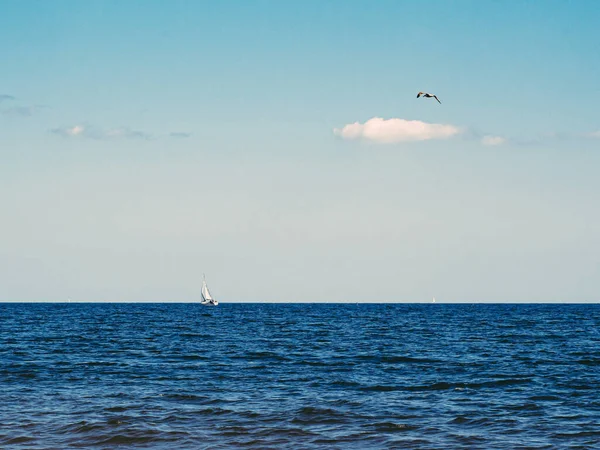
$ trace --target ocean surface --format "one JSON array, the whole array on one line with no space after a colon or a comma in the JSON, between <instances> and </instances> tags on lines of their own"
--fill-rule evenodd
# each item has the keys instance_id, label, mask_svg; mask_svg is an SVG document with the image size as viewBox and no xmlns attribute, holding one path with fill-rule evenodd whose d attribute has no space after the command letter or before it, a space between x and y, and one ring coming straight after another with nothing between
<instances>
[{"instance_id":1,"label":"ocean surface","mask_svg":"<svg viewBox=\"0 0 600 450\"><path fill-rule=\"evenodd\" d=\"M223 304L213 309L196 304L4 304L0 304L0 449L131 448L174 449L511 449L600 449L600 305L496 304Z\"/></svg>"}]
</instances>

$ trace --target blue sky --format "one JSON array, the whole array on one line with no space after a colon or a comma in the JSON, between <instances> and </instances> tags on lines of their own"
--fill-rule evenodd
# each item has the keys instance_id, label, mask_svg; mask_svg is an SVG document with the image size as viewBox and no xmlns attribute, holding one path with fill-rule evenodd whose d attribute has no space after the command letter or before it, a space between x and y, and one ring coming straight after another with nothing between
<instances>
[{"instance_id":1,"label":"blue sky","mask_svg":"<svg viewBox=\"0 0 600 450\"><path fill-rule=\"evenodd\" d=\"M0 77L0 301L197 301L203 271L220 301L429 301L433 295L440 301L598 301L600 289L600 179L597 175L600 159L600 8L595 1L317 1L295 2L257 1L0 1L0 53L4 58ZM415 98L418 91L434 92L442 101Z\"/></svg>"}]
</instances>

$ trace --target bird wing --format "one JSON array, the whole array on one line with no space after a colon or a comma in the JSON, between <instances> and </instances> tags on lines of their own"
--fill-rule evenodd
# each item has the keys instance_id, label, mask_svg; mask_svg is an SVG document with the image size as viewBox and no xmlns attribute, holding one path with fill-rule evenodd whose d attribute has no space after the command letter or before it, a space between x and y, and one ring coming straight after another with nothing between
<instances>
[{"instance_id":1,"label":"bird wing","mask_svg":"<svg viewBox=\"0 0 600 450\"><path fill-rule=\"evenodd\" d=\"M423 94L425 94L423 92L419 92L417 95L417 99L418 98Z\"/></svg>"},{"instance_id":2,"label":"bird wing","mask_svg":"<svg viewBox=\"0 0 600 450\"><path fill-rule=\"evenodd\" d=\"M436 97L438 96L434 95L433 96L438 102L439 103L441 104L441 101Z\"/></svg>"}]
</instances>

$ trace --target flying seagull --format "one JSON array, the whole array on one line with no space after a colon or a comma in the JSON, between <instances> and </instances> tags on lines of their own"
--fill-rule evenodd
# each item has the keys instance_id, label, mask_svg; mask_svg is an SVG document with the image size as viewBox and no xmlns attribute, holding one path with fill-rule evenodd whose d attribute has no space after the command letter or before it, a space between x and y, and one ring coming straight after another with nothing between
<instances>
[{"instance_id":1,"label":"flying seagull","mask_svg":"<svg viewBox=\"0 0 600 450\"><path fill-rule=\"evenodd\" d=\"M421 97L422 96L426 98L434 98L441 104L440 100L438 99L436 95L424 92L419 92L417 96L417 98Z\"/></svg>"}]
</instances>

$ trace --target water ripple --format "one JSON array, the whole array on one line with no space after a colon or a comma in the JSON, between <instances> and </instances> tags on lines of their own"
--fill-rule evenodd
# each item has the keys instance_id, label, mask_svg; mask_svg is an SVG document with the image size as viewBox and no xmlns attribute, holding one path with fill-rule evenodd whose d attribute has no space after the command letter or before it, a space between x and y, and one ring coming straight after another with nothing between
<instances>
[{"instance_id":1,"label":"water ripple","mask_svg":"<svg viewBox=\"0 0 600 450\"><path fill-rule=\"evenodd\" d=\"M0 304L0 448L46 449L76 447L178 449L198 448L413 449L598 448L599 430L600 305L390 305L344 304L310 305L224 304L211 310L194 304Z\"/></svg>"}]
</instances>

